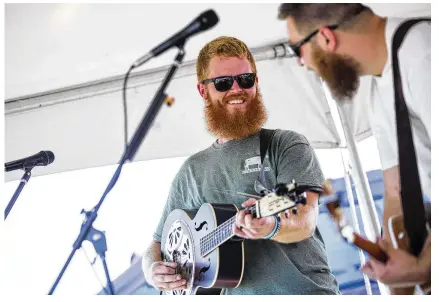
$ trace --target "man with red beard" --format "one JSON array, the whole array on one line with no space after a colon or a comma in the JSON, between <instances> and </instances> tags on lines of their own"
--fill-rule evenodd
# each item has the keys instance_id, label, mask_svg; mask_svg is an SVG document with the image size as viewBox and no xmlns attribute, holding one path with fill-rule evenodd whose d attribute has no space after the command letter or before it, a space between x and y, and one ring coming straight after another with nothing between
<instances>
[{"instance_id":1,"label":"man with red beard","mask_svg":"<svg viewBox=\"0 0 439 302\"><path fill-rule=\"evenodd\" d=\"M382 167L385 190L384 203L384 241L380 241L389 255L389 261L384 265L372 258L361 270L370 276L394 287L425 282L430 279L431 268L430 251L430 234L426 240L422 251L418 258L400 249L393 249L389 243L388 221L390 217L402 214L400 194L400 178L396 122L392 56L392 39L399 25L407 20L396 18L383 18L374 14L369 8L359 3L339 4L321 3L317 4L285 3L279 7L279 19L287 21L288 34L292 49L298 58L298 63L317 73L327 84L335 100L341 102L351 100L357 91L360 76L372 76L372 84L368 104L370 125L378 144ZM399 67L405 101L408 108L422 191L418 194L423 195L430 199L431 165L431 54L431 27L429 22L422 21L414 25L408 32L399 50Z\"/></svg>"},{"instance_id":2,"label":"man with red beard","mask_svg":"<svg viewBox=\"0 0 439 302\"><path fill-rule=\"evenodd\" d=\"M200 52L197 61L198 90L205 103L205 115L207 128L217 139L210 147L190 157L183 165L173 181L168 200L150 246L143 259L143 270L147 281L157 289L164 290L185 288L185 282L175 271L176 263L162 262L160 250L163 224L170 212L175 209L198 209L203 203L234 203L238 208L249 207L255 203L254 199L247 200L236 191L256 195L254 184L263 168L267 185L271 190L277 183L289 183L294 179L297 183L309 187L306 205L299 205L297 215L288 210L280 216L255 219L243 210L238 213L233 230L235 235L249 240L244 241L245 262L243 278L239 287L225 289L224 294L339 294L338 284L329 267L323 239L317 227L318 209L318 195L321 190L324 179L314 152L304 136L292 131L275 130L265 158L261 165L259 135L266 118L266 114L259 88L256 66L252 55L243 41L230 37L220 37L206 44Z\"/></svg>"}]
</instances>

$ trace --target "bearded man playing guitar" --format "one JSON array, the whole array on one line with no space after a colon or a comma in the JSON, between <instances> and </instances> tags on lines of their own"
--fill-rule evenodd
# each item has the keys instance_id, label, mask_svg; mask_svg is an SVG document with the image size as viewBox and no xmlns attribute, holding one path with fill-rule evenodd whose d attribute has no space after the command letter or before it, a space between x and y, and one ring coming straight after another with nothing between
<instances>
[{"instance_id":1,"label":"bearded man playing guitar","mask_svg":"<svg viewBox=\"0 0 439 302\"><path fill-rule=\"evenodd\" d=\"M200 52L197 61L198 90L205 103L205 117L207 128L217 139L210 147L190 157L183 165L174 180L159 224L154 234L152 242L143 258L143 269L147 282L159 290L190 294L194 292L182 292L190 282L205 282L214 266L219 265L213 256L202 260L207 264L196 272L195 281L188 280L177 270L177 264L163 259L164 246L166 241L171 245L181 240L183 224L174 228L174 234L162 234L163 228L169 226L167 217L177 209L183 209L205 211L207 203L216 203L218 212L234 209L236 216L229 227L235 236L229 245L234 248L242 246L242 254L238 248L220 261L236 261L238 268L231 264L214 269L212 276L224 273L225 277L215 287L224 287L223 294L339 294L338 284L329 267L324 242L317 227L318 209L318 199L324 179L315 154L305 137L293 131L275 130L266 153L261 160L260 136L262 127L266 120L266 114L260 93L255 61L247 46L238 39L230 37L220 37L205 45ZM254 184L262 168L265 173L267 187L273 188L280 183L290 183L293 179L299 186L306 187L306 204L297 206L295 210L284 211L277 217L254 218L247 210L237 210L253 206L257 200L235 194L241 192L256 195ZM190 261L198 261L183 249L178 255L169 253L170 260L188 256ZM188 236L181 244L182 248L190 250L190 245L194 245L192 252L199 248L197 243L191 244ZM205 231L207 221L197 224L194 217L196 231ZM234 271L238 272L238 278L226 277Z\"/></svg>"},{"instance_id":2,"label":"bearded man playing guitar","mask_svg":"<svg viewBox=\"0 0 439 302\"><path fill-rule=\"evenodd\" d=\"M371 277L377 279L394 288L394 294L412 292L398 289L402 287L429 283L431 274L430 239L428 220L428 210L424 211L424 196L431 199L431 18L404 19L391 17L387 18L377 15L368 7L360 3L283 3L279 8L278 17L286 22L290 44L299 64L314 72L325 81L337 102L350 102L358 91L361 76L371 76L370 96L367 102L367 112L372 131L377 141L383 172L384 190L383 239L379 242L390 257L385 265L372 258L361 270Z\"/></svg>"}]
</instances>

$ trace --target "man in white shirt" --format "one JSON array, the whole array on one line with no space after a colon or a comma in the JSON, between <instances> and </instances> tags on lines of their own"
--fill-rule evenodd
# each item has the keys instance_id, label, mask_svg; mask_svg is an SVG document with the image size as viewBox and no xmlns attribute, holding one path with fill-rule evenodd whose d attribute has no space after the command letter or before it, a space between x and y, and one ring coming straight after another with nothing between
<instances>
[{"instance_id":1,"label":"man in white shirt","mask_svg":"<svg viewBox=\"0 0 439 302\"><path fill-rule=\"evenodd\" d=\"M279 18L287 21L288 34L292 49L298 57L298 63L317 73L327 84L336 100L341 102L350 100L358 90L359 76L372 76L372 84L368 106L371 128L377 141L382 165L385 190L384 205L384 241L380 241L392 260L384 265L372 259L361 269L370 276L394 287L405 282L421 283L429 279L431 270L430 257L430 235L427 240L421 255L417 258L399 249L394 249L385 241L389 239L387 224L389 217L402 213L400 197L400 189L398 151L396 125L391 46L393 36L398 26L405 19L385 18L376 15L367 7L357 3L336 4L320 3L283 3L279 9ZM409 112L423 195L430 199L431 163L431 32L430 23L420 22L410 29L399 51L399 58L403 91Z\"/></svg>"}]
</instances>

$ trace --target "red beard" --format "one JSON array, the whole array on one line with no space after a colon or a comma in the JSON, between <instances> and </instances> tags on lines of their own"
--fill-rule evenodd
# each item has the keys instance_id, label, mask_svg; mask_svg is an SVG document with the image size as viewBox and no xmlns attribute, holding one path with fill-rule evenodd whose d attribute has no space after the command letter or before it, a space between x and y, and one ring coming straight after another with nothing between
<instances>
[{"instance_id":1,"label":"red beard","mask_svg":"<svg viewBox=\"0 0 439 302\"><path fill-rule=\"evenodd\" d=\"M205 117L207 126L207 130L219 138L236 139L243 138L258 132L267 119L267 115L262 101L262 97L258 87L254 98L250 99L248 95L244 93L228 96L221 101L213 102L209 94L207 95L207 99L205 105ZM237 109L232 112L228 111L227 104L229 100L244 100L248 104L244 110Z\"/></svg>"}]
</instances>

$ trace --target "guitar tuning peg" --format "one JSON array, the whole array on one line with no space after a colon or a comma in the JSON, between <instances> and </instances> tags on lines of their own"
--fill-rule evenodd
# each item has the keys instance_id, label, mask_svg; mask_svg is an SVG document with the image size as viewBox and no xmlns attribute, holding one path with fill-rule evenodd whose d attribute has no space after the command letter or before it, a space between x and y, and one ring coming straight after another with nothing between
<instances>
[{"instance_id":1,"label":"guitar tuning peg","mask_svg":"<svg viewBox=\"0 0 439 302\"><path fill-rule=\"evenodd\" d=\"M286 185L282 183L280 183L276 185L274 190L275 194L279 196L283 196L287 194L288 193L288 189Z\"/></svg>"},{"instance_id":2,"label":"guitar tuning peg","mask_svg":"<svg viewBox=\"0 0 439 302\"><path fill-rule=\"evenodd\" d=\"M298 203L305 205L306 205L307 201L307 199L306 192L302 193L301 195L299 195L298 199Z\"/></svg>"}]
</instances>

